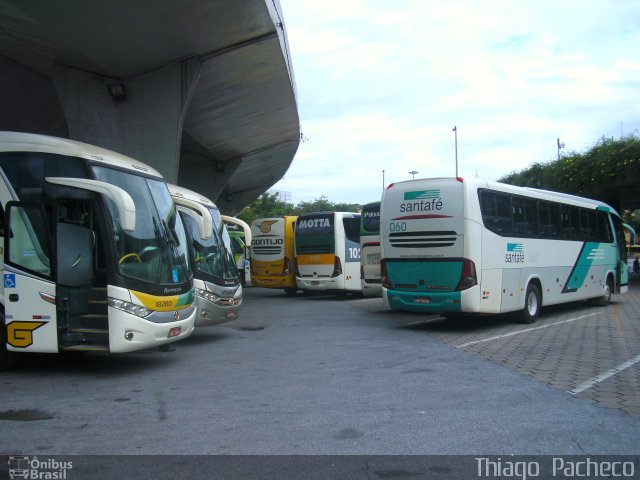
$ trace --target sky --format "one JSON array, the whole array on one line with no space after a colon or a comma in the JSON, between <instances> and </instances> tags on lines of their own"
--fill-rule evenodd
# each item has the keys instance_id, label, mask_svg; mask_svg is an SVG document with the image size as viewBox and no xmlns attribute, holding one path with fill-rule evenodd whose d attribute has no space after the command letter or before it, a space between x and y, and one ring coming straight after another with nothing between
<instances>
[{"instance_id":1,"label":"sky","mask_svg":"<svg viewBox=\"0 0 640 480\"><path fill-rule=\"evenodd\" d=\"M304 138L287 173L271 190L290 192L293 204L326 196L332 203L366 203L380 199L384 185L397 181L419 178L456 176L456 136L459 175L494 180L537 162L548 162L558 158L558 138L564 146L559 153L585 152L604 136L616 138L640 131L640 0L455 0L280 0L293 66L302 133Z\"/></svg>"}]
</instances>

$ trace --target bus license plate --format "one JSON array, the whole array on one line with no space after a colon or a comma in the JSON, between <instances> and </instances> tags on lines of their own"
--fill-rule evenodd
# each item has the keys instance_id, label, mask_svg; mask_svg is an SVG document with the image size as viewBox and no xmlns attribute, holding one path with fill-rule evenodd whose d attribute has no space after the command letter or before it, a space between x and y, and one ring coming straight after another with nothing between
<instances>
[{"instance_id":1,"label":"bus license plate","mask_svg":"<svg viewBox=\"0 0 640 480\"><path fill-rule=\"evenodd\" d=\"M321 284L320 283L319 281L311 281L311 285L317 286Z\"/></svg>"},{"instance_id":2,"label":"bus license plate","mask_svg":"<svg viewBox=\"0 0 640 480\"><path fill-rule=\"evenodd\" d=\"M181 327L174 327L169 330L168 337L169 338L175 337L180 335L181 331Z\"/></svg>"},{"instance_id":3,"label":"bus license plate","mask_svg":"<svg viewBox=\"0 0 640 480\"><path fill-rule=\"evenodd\" d=\"M430 298L428 297L417 297L414 299L415 303L424 304L429 304L430 302Z\"/></svg>"}]
</instances>

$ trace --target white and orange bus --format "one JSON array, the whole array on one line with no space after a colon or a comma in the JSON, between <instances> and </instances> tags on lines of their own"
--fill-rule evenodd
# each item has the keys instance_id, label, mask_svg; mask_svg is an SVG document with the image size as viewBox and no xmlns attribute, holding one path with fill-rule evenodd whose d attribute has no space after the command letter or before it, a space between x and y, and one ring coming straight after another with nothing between
<instances>
[{"instance_id":1,"label":"white and orange bus","mask_svg":"<svg viewBox=\"0 0 640 480\"><path fill-rule=\"evenodd\" d=\"M342 292L353 291L360 292L362 288L360 278L360 214L349 212L320 212L300 215L296 221L295 226L296 279L298 288L307 291L316 290Z\"/></svg>"}]
</instances>

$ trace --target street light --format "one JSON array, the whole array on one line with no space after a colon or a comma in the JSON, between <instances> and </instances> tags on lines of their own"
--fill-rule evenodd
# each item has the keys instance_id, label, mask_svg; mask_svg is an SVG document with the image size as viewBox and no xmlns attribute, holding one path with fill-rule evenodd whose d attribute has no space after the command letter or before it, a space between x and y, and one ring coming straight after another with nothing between
<instances>
[{"instance_id":1,"label":"street light","mask_svg":"<svg viewBox=\"0 0 640 480\"><path fill-rule=\"evenodd\" d=\"M565 143L564 142L560 142L560 140L561 139L557 138L557 144L558 160L560 160L560 149L565 147Z\"/></svg>"},{"instance_id":2,"label":"street light","mask_svg":"<svg viewBox=\"0 0 640 480\"><path fill-rule=\"evenodd\" d=\"M412 179L415 179L415 174L420 173L417 171L414 170L407 172L412 175Z\"/></svg>"}]
</instances>

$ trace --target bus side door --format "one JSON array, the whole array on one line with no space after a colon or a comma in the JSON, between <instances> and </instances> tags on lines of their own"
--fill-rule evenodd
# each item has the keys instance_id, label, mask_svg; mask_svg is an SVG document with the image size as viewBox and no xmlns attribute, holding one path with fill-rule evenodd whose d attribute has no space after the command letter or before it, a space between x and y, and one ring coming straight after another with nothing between
<instances>
[{"instance_id":1,"label":"bus side door","mask_svg":"<svg viewBox=\"0 0 640 480\"><path fill-rule=\"evenodd\" d=\"M4 239L4 264L3 281L5 312L5 321L7 329L7 349L13 351L46 352L58 352L57 327L55 297L55 284L52 278L52 265L50 233L46 212L42 204L12 201L7 203Z\"/></svg>"}]
</instances>

